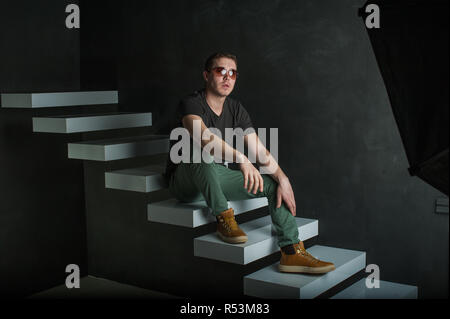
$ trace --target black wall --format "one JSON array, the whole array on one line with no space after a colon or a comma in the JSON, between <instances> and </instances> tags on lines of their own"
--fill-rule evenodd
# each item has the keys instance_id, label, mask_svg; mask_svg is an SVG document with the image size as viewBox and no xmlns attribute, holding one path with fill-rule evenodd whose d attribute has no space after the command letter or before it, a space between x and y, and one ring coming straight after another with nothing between
<instances>
[{"instance_id":1,"label":"black wall","mask_svg":"<svg viewBox=\"0 0 450 319\"><path fill-rule=\"evenodd\" d=\"M68 136L32 133L32 116L73 113L77 110L57 108L36 110L0 109L0 295L9 297L26 295L64 283L66 264L79 264L82 275L87 273L86 251L85 211L82 162L67 160L67 142L79 140L79 136ZM80 40L79 30L65 28L65 5L79 1L48 0L44 1L18 1L0 0L0 93L73 91L80 89Z\"/></svg>"},{"instance_id":2,"label":"black wall","mask_svg":"<svg viewBox=\"0 0 450 319\"><path fill-rule=\"evenodd\" d=\"M154 133L169 133L169 123L180 98L202 86L201 73L205 58L214 51L223 50L237 54L241 76L232 95L242 101L257 127L279 128L279 163L291 180L296 196L298 216L320 220L318 244L367 251L367 264L380 265L381 279L419 286L419 296L423 298L448 297L448 216L433 213L434 200L443 195L419 179L410 177L407 170L408 164L382 79L364 26L356 11L365 2L356 0L288 1L81 1L82 31L64 29L65 2L0 1L0 92L61 91L84 89L119 89L120 111L153 111ZM117 191L106 191L102 186L103 171L112 166L93 163L85 164L88 242L85 249L83 171L81 162L67 160L66 147L67 140L79 140L78 136L64 137L31 133L31 117L42 111L0 110L0 158L2 199L0 203L0 271L1 293L22 293L63 283L65 265L78 262L83 273L88 252L89 273L119 280L144 283L146 287L176 293L196 288L182 285L173 275L183 276L194 282L203 275L214 279L218 271L225 275L218 282L239 284L237 277L257 267L251 264L246 268L195 258L180 260L173 253L192 245L189 240L200 232L146 222L145 196ZM203 282L198 289L215 289ZM192 251L185 250L180 256L192 256Z\"/></svg>"},{"instance_id":3,"label":"black wall","mask_svg":"<svg viewBox=\"0 0 450 319\"><path fill-rule=\"evenodd\" d=\"M365 2L354 0L331 1L131 1L98 5L91 2L83 2L84 9L96 12L95 18L84 25L95 33L92 40L105 36L110 42L101 41L100 51L111 48L110 60L115 59L121 111L153 111L154 129L156 133L169 133L169 124L180 98L203 85L201 73L206 57L214 51L222 50L236 54L241 75L232 96L241 100L258 127L279 129L279 162L291 181L295 192L299 216L319 219L320 228L318 242L325 245L367 251L367 264L375 263L380 266L381 279L419 286L419 296L423 298L448 297L448 215L434 214L434 200L443 195L421 180L409 176L407 160L386 92L365 27L357 11ZM166 285L154 274L175 273L181 266L167 263L168 253L162 248L186 238L186 233L178 229L153 224L146 230L154 232L141 238L149 256L142 256L142 247L136 247L136 240L121 236L121 244L126 246L127 262L144 262L153 266L152 271L142 273L157 289L176 290L178 286L167 278ZM106 270L99 265L99 259L90 254L92 270L112 274L119 278L132 278L119 272L124 263L115 266L110 263ZM97 224L108 212L88 203L88 219ZM93 236L87 246L109 257L105 239L97 241ZM94 50L97 41L91 41L81 50ZM118 10L117 20L110 20L109 10ZM154 269L159 261L164 269ZM116 33L103 35L106 29ZM120 224L120 218L109 222ZM130 256L134 250L139 257Z\"/></svg>"}]
</instances>

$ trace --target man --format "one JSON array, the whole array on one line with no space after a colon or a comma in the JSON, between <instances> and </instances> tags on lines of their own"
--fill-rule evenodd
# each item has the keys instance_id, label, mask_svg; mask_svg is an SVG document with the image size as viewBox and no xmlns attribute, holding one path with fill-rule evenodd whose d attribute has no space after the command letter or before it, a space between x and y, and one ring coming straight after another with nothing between
<instances>
[{"instance_id":1,"label":"man","mask_svg":"<svg viewBox=\"0 0 450 319\"><path fill-rule=\"evenodd\" d=\"M195 92L182 100L177 110L176 126L183 127L189 131L191 146L195 143L204 150L207 144L210 155L219 160L224 159L239 163L239 170L233 170L220 163L204 161L192 161L192 155L189 163L183 162L174 165L169 155L165 176L168 182L170 191L179 201L186 202L205 200L217 220L217 234L223 241L233 244L244 243L249 239L235 221L233 208L228 208L228 200L241 200L259 197L267 197L271 219L277 235L278 245L281 249L280 271L285 272L314 273L325 273L335 269L334 264L318 260L307 252L298 237L298 228L295 220L296 210L294 194L289 180L270 153L258 138L248 114L241 103L229 97L238 77L236 56L225 53L215 53L207 59L203 73L205 88ZM225 142L218 134L212 134L212 127L220 131L222 137L225 137L225 128L235 129L240 128L245 131L244 141L249 153L256 154L256 163L272 172L268 175L260 173L244 154ZM205 139L196 137L196 130L201 132L200 136L210 136ZM171 140L171 147L176 142Z\"/></svg>"}]
</instances>

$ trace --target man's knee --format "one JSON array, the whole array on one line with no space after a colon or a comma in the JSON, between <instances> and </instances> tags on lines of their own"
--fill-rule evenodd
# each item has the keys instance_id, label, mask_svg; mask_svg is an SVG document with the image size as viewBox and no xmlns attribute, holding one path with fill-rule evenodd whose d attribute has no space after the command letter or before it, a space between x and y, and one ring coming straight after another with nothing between
<instances>
[{"instance_id":1,"label":"man's knee","mask_svg":"<svg viewBox=\"0 0 450 319\"><path fill-rule=\"evenodd\" d=\"M189 174L193 179L201 177L205 177L209 180L215 178L217 175L215 170L216 168L214 164L212 163L201 162L199 163L192 163L182 164L186 166L185 167L189 172Z\"/></svg>"},{"instance_id":2,"label":"man's knee","mask_svg":"<svg viewBox=\"0 0 450 319\"><path fill-rule=\"evenodd\" d=\"M211 163L207 163L202 161L203 162L197 163L188 163L183 165L187 165L188 169L196 171L203 170L210 170L214 169L214 166L212 162Z\"/></svg>"},{"instance_id":3,"label":"man's knee","mask_svg":"<svg viewBox=\"0 0 450 319\"><path fill-rule=\"evenodd\" d=\"M277 188L278 184L275 180L268 175L262 175L264 184L264 190L265 194L267 197L271 196L276 195Z\"/></svg>"}]
</instances>

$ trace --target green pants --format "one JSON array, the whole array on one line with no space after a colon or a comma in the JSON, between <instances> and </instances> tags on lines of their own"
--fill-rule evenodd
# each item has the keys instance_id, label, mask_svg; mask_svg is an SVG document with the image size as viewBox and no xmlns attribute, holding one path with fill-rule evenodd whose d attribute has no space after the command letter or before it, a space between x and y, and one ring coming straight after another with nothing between
<instances>
[{"instance_id":1,"label":"green pants","mask_svg":"<svg viewBox=\"0 0 450 319\"><path fill-rule=\"evenodd\" d=\"M224 166L217 164L214 161L209 164L204 162L198 163L180 163L175 171L172 175L169 182L169 189L173 196L182 202L206 201L207 205L211 208L213 214L218 215L229 207L227 201L242 200L260 197L267 197L269 209L273 225L277 235L277 244L280 247L299 242L297 222L283 202L280 208L276 208L276 197L278 184L269 175L261 174L264 182L262 193L258 190L256 194L249 192L244 187L244 181L243 174L239 171L230 169Z\"/></svg>"}]
</instances>

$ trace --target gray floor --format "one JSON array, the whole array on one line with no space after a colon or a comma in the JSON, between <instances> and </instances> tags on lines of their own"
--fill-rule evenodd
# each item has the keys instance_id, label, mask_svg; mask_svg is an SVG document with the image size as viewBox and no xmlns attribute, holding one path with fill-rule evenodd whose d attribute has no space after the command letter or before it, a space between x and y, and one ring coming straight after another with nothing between
<instances>
[{"instance_id":1,"label":"gray floor","mask_svg":"<svg viewBox=\"0 0 450 319\"><path fill-rule=\"evenodd\" d=\"M178 297L155 291L148 290L133 286L91 276L87 276L80 279L80 288L75 288L69 289L64 285L58 286L33 295L28 298L32 299L112 299L116 298L121 299L177 299Z\"/></svg>"}]
</instances>

